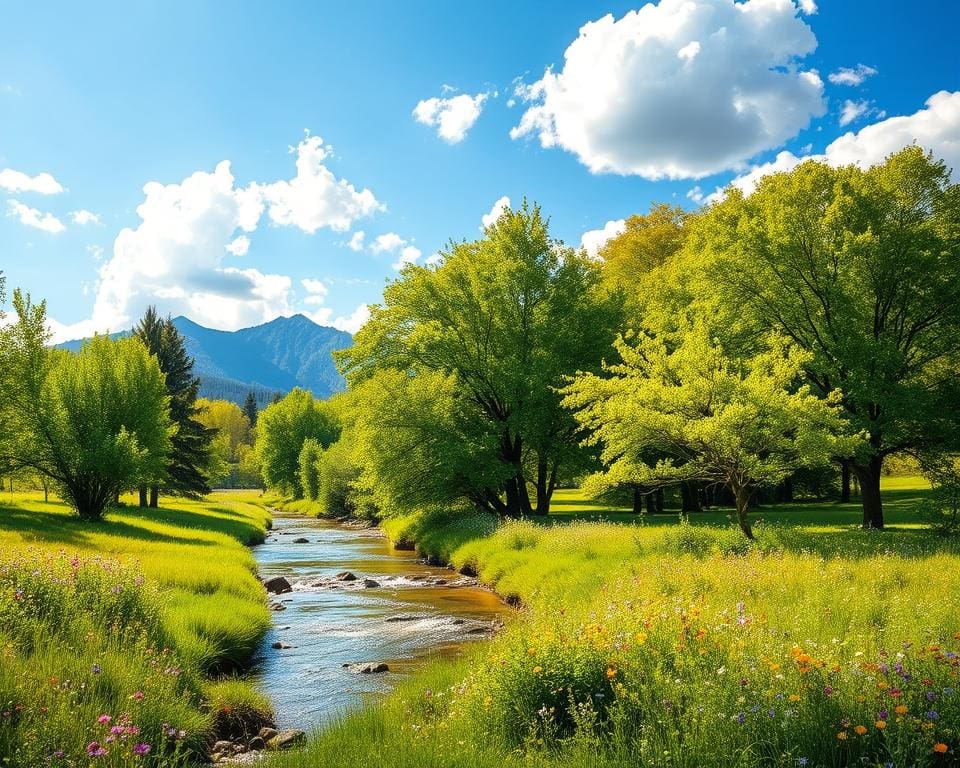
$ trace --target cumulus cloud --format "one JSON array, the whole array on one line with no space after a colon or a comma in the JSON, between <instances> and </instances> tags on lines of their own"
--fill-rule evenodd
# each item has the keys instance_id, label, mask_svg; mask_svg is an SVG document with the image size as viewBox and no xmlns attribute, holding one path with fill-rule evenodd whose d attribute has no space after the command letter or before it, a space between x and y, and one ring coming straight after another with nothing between
<instances>
[{"instance_id":1,"label":"cumulus cloud","mask_svg":"<svg viewBox=\"0 0 960 768\"><path fill-rule=\"evenodd\" d=\"M490 211L481 217L481 230L485 230L497 222L506 209L510 208L510 198L507 196L503 196L495 201Z\"/></svg>"},{"instance_id":2,"label":"cumulus cloud","mask_svg":"<svg viewBox=\"0 0 960 768\"><path fill-rule=\"evenodd\" d=\"M378 236L372 241L369 250L374 253L384 253L397 255L397 259L391 265L394 270L401 270L405 265L416 263L422 255L421 250L395 232L388 232Z\"/></svg>"},{"instance_id":3,"label":"cumulus cloud","mask_svg":"<svg viewBox=\"0 0 960 768\"><path fill-rule=\"evenodd\" d=\"M536 136L544 147L559 147L572 153L594 173L610 172L649 178L697 178L735 167L760 152L783 144L825 111L822 82L816 70L803 70L798 61L816 48L817 40L793 3L764 0L662 0L616 19L611 14L584 25L565 53L561 70L547 69L541 79L516 91L529 105L511 137Z\"/></svg>"},{"instance_id":4,"label":"cumulus cloud","mask_svg":"<svg viewBox=\"0 0 960 768\"><path fill-rule=\"evenodd\" d=\"M828 75L829 81L834 84L848 86L859 86L869 77L877 74L877 69L860 63L852 68L842 67Z\"/></svg>"},{"instance_id":5,"label":"cumulus cloud","mask_svg":"<svg viewBox=\"0 0 960 768\"><path fill-rule=\"evenodd\" d=\"M392 232L387 232L376 237L370 247L370 250L375 253L391 252L399 249L406 243L405 239L396 233Z\"/></svg>"},{"instance_id":6,"label":"cumulus cloud","mask_svg":"<svg viewBox=\"0 0 960 768\"><path fill-rule=\"evenodd\" d=\"M812 155L808 158L828 163L833 166L856 165L865 168L882 162L887 156L913 144L932 152L935 157L943 160L952 171L953 179L960 182L960 91L954 92L940 91L926 100L925 107L910 115L890 117L871 124L855 132L848 132L830 143L822 154ZM783 151L772 161L753 167L750 171L735 178L731 184L748 194L754 189L761 178L769 174L793 169L807 157L799 157L788 151ZM723 191L719 189L707 199L712 202L722 197Z\"/></svg>"},{"instance_id":7,"label":"cumulus cloud","mask_svg":"<svg viewBox=\"0 0 960 768\"><path fill-rule=\"evenodd\" d=\"M43 212L12 199L8 201L8 216L19 219L20 224L53 234L59 234L65 230L65 226L59 219L49 212Z\"/></svg>"},{"instance_id":8,"label":"cumulus cloud","mask_svg":"<svg viewBox=\"0 0 960 768\"><path fill-rule=\"evenodd\" d=\"M853 122L867 114L870 110L870 102L866 100L854 101L849 99L844 102L839 119L840 126L845 126Z\"/></svg>"},{"instance_id":9,"label":"cumulus cloud","mask_svg":"<svg viewBox=\"0 0 960 768\"><path fill-rule=\"evenodd\" d=\"M80 209L69 213L71 219L74 223L82 226L94 224L95 225L101 225L101 220L99 215L84 209Z\"/></svg>"},{"instance_id":10,"label":"cumulus cloud","mask_svg":"<svg viewBox=\"0 0 960 768\"><path fill-rule=\"evenodd\" d=\"M51 174L44 172L32 177L22 172L7 168L0 171L0 189L16 194L25 192L46 195L58 194L63 192L64 188Z\"/></svg>"},{"instance_id":11,"label":"cumulus cloud","mask_svg":"<svg viewBox=\"0 0 960 768\"><path fill-rule=\"evenodd\" d=\"M589 256L596 259L600 250L609 240L625 231L625 219L609 220L601 229L590 230L584 233L581 238L581 247L585 249Z\"/></svg>"},{"instance_id":12,"label":"cumulus cloud","mask_svg":"<svg viewBox=\"0 0 960 768\"><path fill-rule=\"evenodd\" d=\"M486 93L479 93L474 95L462 94L451 97L435 97L419 101L413 111L413 115L417 122L436 129L437 135L449 144L455 144L461 142L478 119L490 94Z\"/></svg>"},{"instance_id":13,"label":"cumulus cloud","mask_svg":"<svg viewBox=\"0 0 960 768\"><path fill-rule=\"evenodd\" d=\"M817 12L818 8L814 0L798 0L798 5L801 11L806 15L812 15Z\"/></svg>"},{"instance_id":14,"label":"cumulus cloud","mask_svg":"<svg viewBox=\"0 0 960 768\"><path fill-rule=\"evenodd\" d=\"M311 313L305 313L309 318L318 324L335 328L352 334L357 332L369 318L370 314L368 305L360 303L350 315L334 317L332 308L322 307Z\"/></svg>"},{"instance_id":15,"label":"cumulus cloud","mask_svg":"<svg viewBox=\"0 0 960 768\"><path fill-rule=\"evenodd\" d=\"M348 248L353 251L358 252L362 250L364 246L365 236L365 231L360 230L353 233L347 245Z\"/></svg>"},{"instance_id":16,"label":"cumulus cloud","mask_svg":"<svg viewBox=\"0 0 960 768\"><path fill-rule=\"evenodd\" d=\"M252 212L260 202L256 199L259 194L268 209L270 220L279 225L293 225L310 234L324 227L337 231L347 231L355 220L384 209L369 189L358 190L345 179L337 179L323 162L332 154L332 147L325 145L320 136L308 136L295 148L291 147L291 152L297 154L296 175L292 180L263 185L251 185L249 204Z\"/></svg>"},{"instance_id":17,"label":"cumulus cloud","mask_svg":"<svg viewBox=\"0 0 960 768\"><path fill-rule=\"evenodd\" d=\"M143 201L137 209L140 224L123 229L114 240L112 255L100 268L92 319L70 326L57 325L58 338L75 338L96 331L127 329L149 304L161 303L163 311L186 314L202 324L228 331L294 313L293 281L286 275L265 273L253 268L241 269L223 264L228 255L245 256L251 245L247 234L255 230L265 215L277 226L294 226L310 234L322 228L346 232L355 220L383 208L368 189L359 190L344 179L337 179L324 163L333 151L318 138L307 135L292 152L296 155L296 174L292 179L236 186L229 161L220 162L212 172L197 171L178 184L146 183ZM320 289L312 282L308 294L319 297Z\"/></svg>"},{"instance_id":18,"label":"cumulus cloud","mask_svg":"<svg viewBox=\"0 0 960 768\"><path fill-rule=\"evenodd\" d=\"M317 305L322 305L326 299L329 292L328 287L322 280L306 278L300 281L308 295L304 300L306 304Z\"/></svg>"}]
</instances>

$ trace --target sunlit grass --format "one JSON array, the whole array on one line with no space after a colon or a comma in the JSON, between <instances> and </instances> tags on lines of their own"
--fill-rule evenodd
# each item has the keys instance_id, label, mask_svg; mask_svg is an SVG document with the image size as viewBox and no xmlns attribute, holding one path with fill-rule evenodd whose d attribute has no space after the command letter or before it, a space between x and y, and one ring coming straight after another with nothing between
<instances>
[{"instance_id":1,"label":"sunlit grass","mask_svg":"<svg viewBox=\"0 0 960 768\"><path fill-rule=\"evenodd\" d=\"M112 742L98 764L126 766L137 743L150 745L148 764L177 765L190 753L202 752L231 697L247 709L268 710L268 705L244 681L215 682L216 678L248 662L271 622L248 543L262 541L270 515L247 494L218 494L203 502L167 499L161 509L120 508L100 522L81 522L58 501L44 502L39 494L0 494L0 568L5 580L0 589L0 641L5 659L0 671L0 703L11 713L0 719L0 752L14 767L86 761L89 743L104 744L110 730L96 720L107 714L114 728L125 715L136 732Z\"/></svg>"}]
</instances>

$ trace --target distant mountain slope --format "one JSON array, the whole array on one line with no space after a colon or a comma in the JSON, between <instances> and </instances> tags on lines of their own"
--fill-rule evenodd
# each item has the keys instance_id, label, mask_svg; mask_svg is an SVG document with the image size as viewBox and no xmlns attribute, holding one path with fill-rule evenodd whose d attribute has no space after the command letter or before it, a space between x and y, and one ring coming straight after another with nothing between
<instances>
[{"instance_id":1,"label":"distant mountain slope","mask_svg":"<svg viewBox=\"0 0 960 768\"><path fill-rule=\"evenodd\" d=\"M203 396L242 403L248 392L252 390L261 406L269 402L276 392L285 393L297 386L311 391L315 396L324 398L344 388L344 382L333 362L332 351L350 346L353 340L349 333L316 324L301 314L290 317L281 317L264 324L231 332L206 328L182 316L174 318L174 324L184 337L188 351L195 361L195 372L201 379L201 392ZM78 349L83 340L62 343L63 348ZM120 332L112 337L126 336L130 332Z\"/></svg>"}]
</instances>

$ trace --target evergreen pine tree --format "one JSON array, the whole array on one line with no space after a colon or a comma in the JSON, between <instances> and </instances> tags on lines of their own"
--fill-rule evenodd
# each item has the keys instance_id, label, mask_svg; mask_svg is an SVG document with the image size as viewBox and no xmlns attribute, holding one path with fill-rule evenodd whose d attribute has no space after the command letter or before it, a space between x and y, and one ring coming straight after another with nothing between
<instances>
[{"instance_id":1,"label":"evergreen pine tree","mask_svg":"<svg viewBox=\"0 0 960 768\"><path fill-rule=\"evenodd\" d=\"M258 407L253 391L248 391L242 409L244 414L247 418L251 428L255 427L258 414Z\"/></svg>"},{"instance_id":2,"label":"evergreen pine tree","mask_svg":"<svg viewBox=\"0 0 960 768\"><path fill-rule=\"evenodd\" d=\"M197 498L210 492L205 470L209 460L210 447L215 431L205 427L195 418L198 411L196 404L200 383L199 378L193 375L193 360L187 353L183 337L175 327L171 318L160 319L154 307L149 307L134 332L157 358L161 369L165 376L170 402L171 419L179 428L171 440L171 458L164 490L177 495ZM157 507L159 488L155 485L151 489L149 506ZM146 505L146 488L140 488L140 506Z\"/></svg>"}]
</instances>

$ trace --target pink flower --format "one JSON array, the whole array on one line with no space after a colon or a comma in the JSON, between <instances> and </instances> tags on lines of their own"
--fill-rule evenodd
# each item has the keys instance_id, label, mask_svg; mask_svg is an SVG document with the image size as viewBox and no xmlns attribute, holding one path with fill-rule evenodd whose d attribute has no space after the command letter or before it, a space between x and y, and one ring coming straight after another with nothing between
<instances>
[{"instance_id":1,"label":"pink flower","mask_svg":"<svg viewBox=\"0 0 960 768\"><path fill-rule=\"evenodd\" d=\"M145 695L142 691L136 691L135 693L131 695L131 698L138 701L143 700Z\"/></svg>"},{"instance_id":2,"label":"pink flower","mask_svg":"<svg viewBox=\"0 0 960 768\"><path fill-rule=\"evenodd\" d=\"M107 750L97 742L92 742L87 745L86 750L89 757L100 757L107 754Z\"/></svg>"},{"instance_id":3,"label":"pink flower","mask_svg":"<svg viewBox=\"0 0 960 768\"><path fill-rule=\"evenodd\" d=\"M97 722L100 724L107 724L112 721L112 717L107 714L103 714L98 717Z\"/></svg>"},{"instance_id":4,"label":"pink flower","mask_svg":"<svg viewBox=\"0 0 960 768\"><path fill-rule=\"evenodd\" d=\"M133 754L137 756L143 756L149 753L151 746L146 743L137 743L133 748Z\"/></svg>"}]
</instances>

